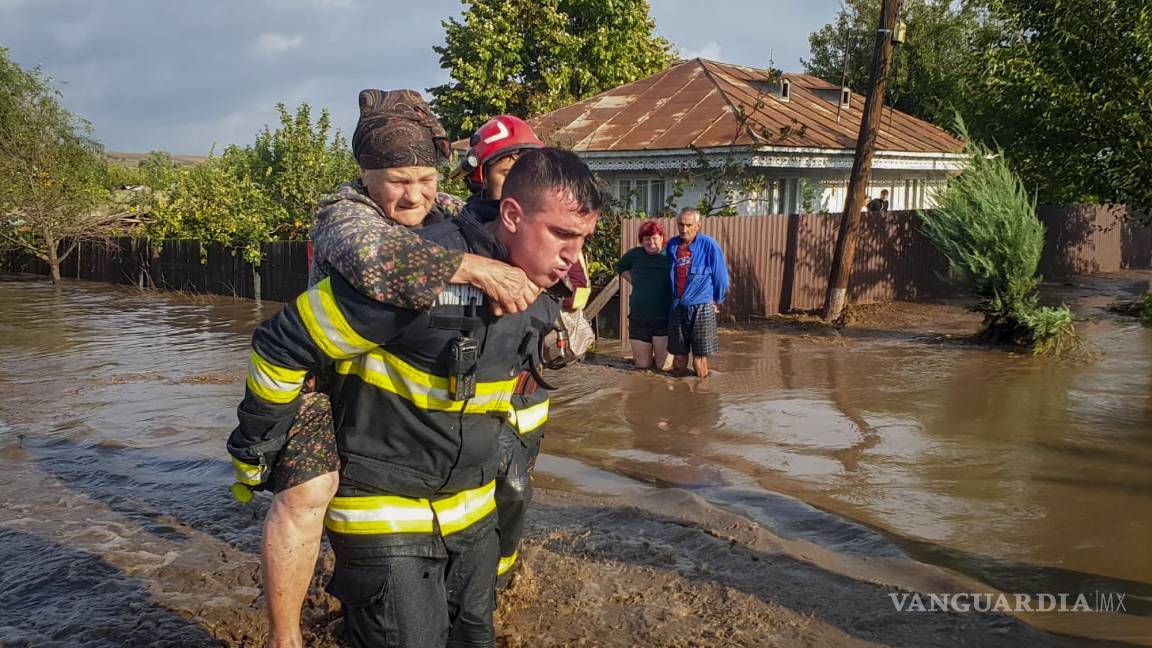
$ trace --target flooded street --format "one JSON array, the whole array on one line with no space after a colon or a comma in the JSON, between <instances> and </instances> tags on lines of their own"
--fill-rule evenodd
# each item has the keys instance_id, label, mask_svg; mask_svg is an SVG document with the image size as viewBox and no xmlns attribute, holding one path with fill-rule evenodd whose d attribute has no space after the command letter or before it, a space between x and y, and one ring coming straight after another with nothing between
<instances>
[{"instance_id":1,"label":"flooded street","mask_svg":"<svg viewBox=\"0 0 1152 648\"><path fill-rule=\"evenodd\" d=\"M547 489L639 501L675 488L784 540L797 540L876 567L873 581L899 584L900 574L885 575L886 565L925 562L1000 591L1022 593L1123 593L1126 614L1052 614L1039 624L1047 628L1086 636L1152 640L1152 330L1097 308L1109 299L1084 297L1077 326L1091 350L1087 358L1052 359L1013 355L937 335L850 332L843 337L793 332L745 330L723 333L713 376L703 381L632 372L610 356L564 375L553 408L536 482ZM58 294L44 281L0 280L0 645L243 645L254 640L234 628L257 627L259 589L253 566L262 507L233 504L227 494L230 473L223 447L242 394L250 331L280 305L137 291L93 283L71 282ZM834 624L857 639L877 640Z\"/></svg>"},{"instance_id":2,"label":"flooded street","mask_svg":"<svg viewBox=\"0 0 1152 648\"><path fill-rule=\"evenodd\" d=\"M693 490L747 512L785 535L811 533L837 550L871 552L866 538L822 538L821 529L803 529L803 520L773 520L774 500L761 490L787 493L890 533L904 551L929 559L990 564L963 566L986 570L989 577L1040 579L1015 585L1037 587L1046 578L1124 579L1152 583L1152 334L1131 321L1082 324L1079 331L1098 347L1099 356L1089 361L1041 359L960 345L931 342L806 338L769 333L724 335L716 375L703 382L621 372L604 373L602 384L575 386L560 393L547 451L619 474Z\"/></svg>"}]
</instances>

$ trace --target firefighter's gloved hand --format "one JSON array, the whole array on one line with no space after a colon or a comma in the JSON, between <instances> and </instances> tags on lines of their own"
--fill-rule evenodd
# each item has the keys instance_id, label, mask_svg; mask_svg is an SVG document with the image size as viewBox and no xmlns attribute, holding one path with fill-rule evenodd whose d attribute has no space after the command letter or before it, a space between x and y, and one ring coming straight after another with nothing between
<instances>
[{"instance_id":1,"label":"firefighter's gloved hand","mask_svg":"<svg viewBox=\"0 0 1152 648\"><path fill-rule=\"evenodd\" d=\"M240 503L249 503L252 499L255 491L265 490L269 488L270 463L262 454L259 465L249 464L233 457L232 462L236 481L231 485L230 490L232 497Z\"/></svg>"},{"instance_id":2,"label":"firefighter's gloved hand","mask_svg":"<svg viewBox=\"0 0 1152 648\"><path fill-rule=\"evenodd\" d=\"M250 503L254 496L255 487L248 486L239 482L233 482L230 488L230 492L233 499L238 502L244 504Z\"/></svg>"}]
</instances>

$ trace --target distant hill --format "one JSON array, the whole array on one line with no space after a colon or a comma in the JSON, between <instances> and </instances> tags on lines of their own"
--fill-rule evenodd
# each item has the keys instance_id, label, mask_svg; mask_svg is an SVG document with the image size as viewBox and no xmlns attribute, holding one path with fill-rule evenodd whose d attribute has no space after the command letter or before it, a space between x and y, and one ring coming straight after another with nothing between
<instances>
[{"instance_id":1,"label":"distant hill","mask_svg":"<svg viewBox=\"0 0 1152 648\"><path fill-rule=\"evenodd\" d=\"M106 151L105 156L109 161L113 163L131 167L138 166L140 160L147 156L147 153L134 153L126 152ZM176 155L170 155L173 162L180 166L192 166L200 164L207 160L208 156Z\"/></svg>"}]
</instances>

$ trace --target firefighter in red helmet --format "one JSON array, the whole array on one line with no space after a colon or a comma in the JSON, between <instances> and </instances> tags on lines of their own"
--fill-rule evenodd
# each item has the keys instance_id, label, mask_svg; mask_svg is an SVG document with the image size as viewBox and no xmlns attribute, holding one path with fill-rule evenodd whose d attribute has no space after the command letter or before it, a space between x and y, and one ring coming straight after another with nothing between
<instances>
[{"instance_id":1,"label":"firefighter in red helmet","mask_svg":"<svg viewBox=\"0 0 1152 648\"><path fill-rule=\"evenodd\" d=\"M460 164L473 198L500 200L504 178L523 151L543 147L542 143L528 124L518 117L507 115L501 115L491 119L476 130L469 140L469 147Z\"/></svg>"},{"instance_id":2,"label":"firefighter in red helmet","mask_svg":"<svg viewBox=\"0 0 1152 648\"><path fill-rule=\"evenodd\" d=\"M506 585L516 564L526 510L532 497L531 472L539 452L550 402L548 389L536 383L534 376L524 375L518 383L512 399L512 416L500 435L500 461L495 493L500 543L499 586ZM543 143L524 120L511 115L498 115L479 127L470 138L468 150L460 162L460 171L464 173L471 193L468 205L482 222L497 219L504 180L520 155L525 151L542 147ZM568 322L583 321L581 312L586 304L590 288L586 262L582 253L579 262L573 265L563 283L561 298Z\"/></svg>"}]
</instances>

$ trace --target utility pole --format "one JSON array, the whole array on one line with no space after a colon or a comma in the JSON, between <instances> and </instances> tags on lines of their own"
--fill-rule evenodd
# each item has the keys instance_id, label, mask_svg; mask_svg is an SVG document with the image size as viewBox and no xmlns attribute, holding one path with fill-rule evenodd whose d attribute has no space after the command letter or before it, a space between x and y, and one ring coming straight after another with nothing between
<instances>
[{"instance_id":1,"label":"utility pole","mask_svg":"<svg viewBox=\"0 0 1152 648\"><path fill-rule=\"evenodd\" d=\"M825 321L833 322L840 318L847 303L847 291L860 228L860 213L864 206L865 195L871 174L872 160L882 114L883 104L891 62L901 0L884 0L874 49L871 86L865 102L853 165L848 188L848 196L839 231L835 253L832 263L824 312Z\"/></svg>"}]
</instances>

